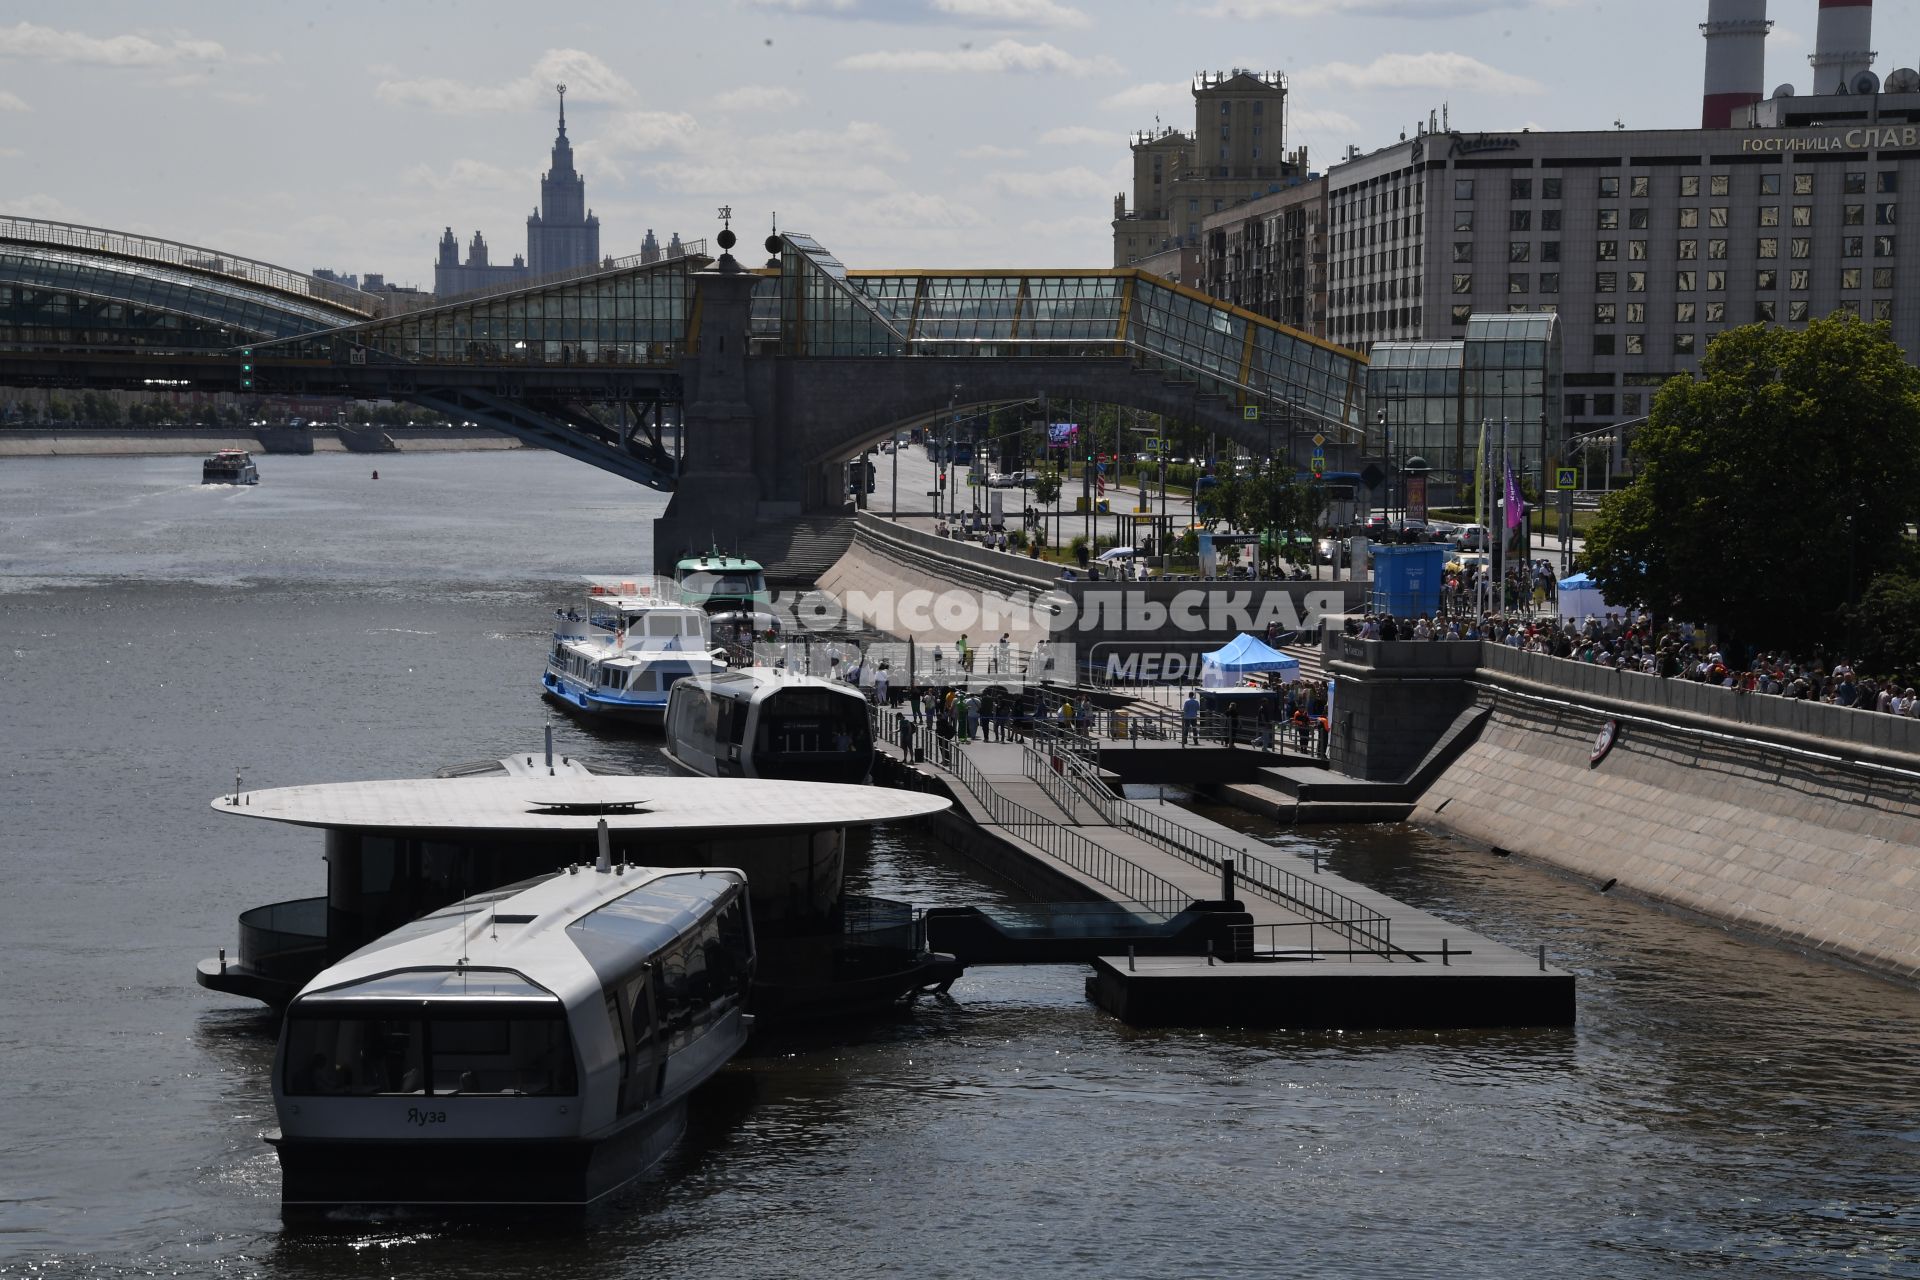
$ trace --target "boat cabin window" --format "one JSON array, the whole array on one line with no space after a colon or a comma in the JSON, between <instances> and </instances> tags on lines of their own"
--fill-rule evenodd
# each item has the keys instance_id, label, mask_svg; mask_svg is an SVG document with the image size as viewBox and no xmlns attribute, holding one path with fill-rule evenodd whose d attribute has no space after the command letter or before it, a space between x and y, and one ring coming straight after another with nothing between
<instances>
[{"instance_id":1,"label":"boat cabin window","mask_svg":"<svg viewBox=\"0 0 1920 1280\"><path fill-rule=\"evenodd\" d=\"M657 614L647 617L647 635L651 637L671 637L681 634L681 617L670 614L663 615Z\"/></svg>"},{"instance_id":2,"label":"boat cabin window","mask_svg":"<svg viewBox=\"0 0 1920 1280\"><path fill-rule=\"evenodd\" d=\"M574 1063L566 1022L556 1001L550 1013L523 1010L509 1014L457 1011L399 1018L371 1016L329 1017L292 1013L288 1021L284 1089L289 1095L318 1096L430 1095L567 1096L577 1093Z\"/></svg>"},{"instance_id":3,"label":"boat cabin window","mask_svg":"<svg viewBox=\"0 0 1920 1280\"><path fill-rule=\"evenodd\" d=\"M759 750L782 754L871 752L870 729L862 701L825 691L812 689L790 689L779 692L762 705Z\"/></svg>"}]
</instances>

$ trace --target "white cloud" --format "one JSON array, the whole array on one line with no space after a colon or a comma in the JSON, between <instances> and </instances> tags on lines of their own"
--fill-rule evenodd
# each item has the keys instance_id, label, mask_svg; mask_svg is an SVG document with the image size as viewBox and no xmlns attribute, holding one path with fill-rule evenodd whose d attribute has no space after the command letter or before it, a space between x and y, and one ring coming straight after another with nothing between
<instances>
[{"instance_id":1,"label":"white cloud","mask_svg":"<svg viewBox=\"0 0 1920 1280\"><path fill-rule=\"evenodd\" d=\"M176 38L165 44L135 34L100 38L76 31L63 31L22 21L12 27L0 27L0 56L59 63L73 63L125 67L158 67L184 62L218 62L228 59L223 45L213 41Z\"/></svg>"},{"instance_id":2,"label":"white cloud","mask_svg":"<svg viewBox=\"0 0 1920 1280\"><path fill-rule=\"evenodd\" d=\"M1358 133L1361 129L1359 122L1342 112L1330 109L1319 110L1290 107L1288 115L1288 125L1291 132L1315 132Z\"/></svg>"},{"instance_id":3,"label":"white cloud","mask_svg":"<svg viewBox=\"0 0 1920 1280\"><path fill-rule=\"evenodd\" d=\"M1039 136L1041 144L1060 145L1094 145L1108 147L1118 147L1126 144L1125 136L1114 131L1085 126L1065 126L1049 130Z\"/></svg>"},{"instance_id":4,"label":"white cloud","mask_svg":"<svg viewBox=\"0 0 1920 1280\"><path fill-rule=\"evenodd\" d=\"M590 138L578 146L583 156L655 151L664 148L680 149L692 145L697 128L694 118L686 113L643 111L627 111L595 123Z\"/></svg>"},{"instance_id":5,"label":"white cloud","mask_svg":"<svg viewBox=\"0 0 1920 1280\"><path fill-rule=\"evenodd\" d=\"M1214 4L1193 10L1199 16L1230 19L1251 20L1278 17L1298 18L1334 15L1429 20L1460 18L1493 12L1535 9L1562 9L1571 7L1571 0L1221 0Z\"/></svg>"},{"instance_id":6,"label":"white cloud","mask_svg":"<svg viewBox=\"0 0 1920 1280\"><path fill-rule=\"evenodd\" d=\"M1190 112L1192 87L1189 81L1149 82L1134 85L1101 99L1098 105L1108 109L1143 110L1159 106L1180 106Z\"/></svg>"},{"instance_id":7,"label":"white cloud","mask_svg":"<svg viewBox=\"0 0 1920 1280\"><path fill-rule=\"evenodd\" d=\"M1471 90L1492 93L1540 93L1545 88L1537 81L1498 70L1468 55L1450 51L1434 51L1417 54L1383 54L1364 66L1343 62L1330 62L1290 76L1293 89L1334 89L1372 91L1387 89L1426 89Z\"/></svg>"},{"instance_id":8,"label":"white cloud","mask_svg":"<svg viewBox=\"0 0 1920 1280\"><path fill-rule=\"evenodd\" d=\"M0 214L72 222L85 222L77 211L56 197L45 193L37 193L30 195L0 199Z\"/></svg>"},{"instance_id":9,"label":"white cloud","mask_svg":"<svg viewBox=\"0 0 1920 1280\"><path fill-rule=\"evenodd\" d=\"M917 192L896 192L859 203L851 208L858 210L856 226L895 229L970 229L986 225L987 219L976 209L941 195Z\"/></svg>"},{"instance_id":10,"label":"white cloud","mask_svg":"<svg viewBox=\"0 0 1920 1280\"><path fill-rule=\"evenodd\" d=\"M1008 159L1024 157L1027 153L1024 148L1004 147L992 144L980 144L957 153L961 159Z\"/></svg>"},{"instance_id":11,"label":"white cloud","mask_svg":"<svg viewBox=\"0 0 1920 1280\"><path fill-rule=\"evenodd\" d=\"M943 73L995 73L1022 72L1059 73L1076 77L1119 71L1118 65L1102 55L1083 59L1048 43L1024 44L1006 38L980 50L965 46L955 50L912 50L876 51L844 57L838 65L841 69Z\"/></svg>"},{"instance_id":12,"label":"white cloud","mask_svg":"<svg viewBox=\"0 0 1920 1280\"><path fill-rule=\"evenodd\" d=\"M443 173L424 163L415 165L404 172L402 179L406 184L426 188L436 192L485 190L524 192L532 182L528 171L512 169L472 159L461 159L453 162Z\"/></svg>"},{"instance_id":13,"label":"white cloud","mask_svg":"<svg viewBox=\"0 0 1920 1280\"><path fill-rule=\"evenodd\" d=\"M893 174L910 159L883 125L853 120L838 131L809 129L780 133L748 133L713 137L698 156L661 162L643 170L668 190L684 194L730 195L791 190L860 193L890 193L898 186Z\"/></svg>"},{"instance_id":14,"label":"white cloud","mask_svg":"<svg viewBox=\"0 0 1920 1280\"><path fill-rule=\"evenodd\" d=\"M9 159L18 158L26 154L21 148L0 148L0 159Z\"/></svg>"},{"instance_id":15,"label":"white cloud","mask_svg":"<svg viewBox=\"0 0 1920 1280\"><path fill-rule=\"evenodd\" d=\"M10 91L0 90L0 111L23 112L28 112L32 110L24 100Z\"/></svg>"},{"instance_id":16,"label":"white cloud","mask_svg":"<svg viewBox=\"0 0 1920 1280\"><path fill-rule=\"evenodd\" d=\"M566 83L569 97L583 101L623 105L636 100L634 87L594 54L575 49L555 49L546 51L527 73L502 85L477 85L446 78L383 81L375 88L376 96L392 104L424 106L439 113L458 115L530 109L556 103L555 83Z\"/></svg>"},{"instance_id":17,"label":"white cloud","mask_svg":"<svg viewBox=\"0 0 1920 1280\"><path fill-rule=\"evenodd\" d=\"M1110 198L1114 191L1114 180L1081 165L1041 172L1002 171L989 174L986 180L990 187L1006 194L1023 197L1039 197Z\"/></svg>"},{"instance_id":18,"label":"white cloud","mask_svg":"<svg viewBox=\"0 0 1920 1280\"><path fill-rule=\"evenodd\" d=\"M1015 26L1057 28L1084 28L1091 25L1091 19L1082 11L1047 0L929 0L930 8L936 13L948 18L990 26Z\"/></svg>"},{"instance_id":19,"label":"white cloud","mask_svg":"<svg viewBox=\"0 0 1920 1280\"><path fill-rule=\"evenodd\" d=\"M805 100L802 95L788 88L775 86L745 86L716 95L712 101L715 108L722 111L785 110L800 106Z\"/></svg>"},{"instance_id":20,"label":"white cloud","mask_svg":"<svg viewBox=\"0 0 1920 1280\"><path fill-rule=\"evenodd\" d=\"M762 8L787 11L797 13L845 13L854 10L858 0L749 0L753 4Z\"/></svg>"}]
</instances>

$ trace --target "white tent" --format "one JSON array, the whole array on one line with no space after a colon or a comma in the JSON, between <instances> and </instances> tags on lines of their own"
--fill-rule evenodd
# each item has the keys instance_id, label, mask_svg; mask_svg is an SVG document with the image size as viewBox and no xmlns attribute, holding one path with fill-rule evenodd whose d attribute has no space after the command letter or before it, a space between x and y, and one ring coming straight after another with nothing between
<instances>
[{"instance_id":1,"label":"white tent","mask_svg":"<svg viewBox=\"0 0 1920 1280\"><path fill-rule=\"evenodd\" d=\"M1604 618L1610 612L1623 612L1622 608L1606 600L1598 583L1583 571L1558 581L1557 590L1558 615L1563 619L1582 620L1590 616Z\"/></svg>"},{"instance_id":2,"label":"white tent","mask_svg":"<svg viewBox=\"0 0 1920 1280\"><path fill-rule=\"evenodd\" d=\"M1249 634L1242 633L1221 649L1202 655L1202 687L1210 689L1232 688L1238 686L1243 675L1258 673L1276 673L1286 680L1297 679L1300 673L1298 660L1273 649Z\"/></svg>"}]
</instances>

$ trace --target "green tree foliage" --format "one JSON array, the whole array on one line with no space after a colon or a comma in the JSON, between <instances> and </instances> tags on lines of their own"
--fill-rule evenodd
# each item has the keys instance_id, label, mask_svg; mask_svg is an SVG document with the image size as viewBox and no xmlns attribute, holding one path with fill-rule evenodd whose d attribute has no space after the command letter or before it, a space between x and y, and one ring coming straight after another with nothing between
<instances>
[{"instance_id":1,"label":"green tree foliage","mask_svg":"<svg viewBox=\"0 0 1920 1280\"><path fill-rule=\"evenodd\" d=\"M1043 506L1052 506L1060 496L1062 485L1060 474L1054 468L1048 467L1039 472L1031 487L1036 504Z\"/></svg>"},{"instance_id":2,"label":"green tree foliage","mask_svg":"<svg viewBox=\"0 0 1920 1280\"><path fill-rule=\"evenodd\" d=\"M1838 315L1796 332L1760 324L1727 330L1712 341L1697 379L1674 378L1656 395L1650 420L1633 445L1638 474L1633 485L1606 498L1587 544L1591 571L1613 599L1642 601L1658 613L1719 625L1737 642L1802 646L1840 638L1850 596L1901 557L1903 529L1920 514L1911 478L1920 466L1920 373L1892 342L1890 327Z\"/></svg>"}]
</instances>

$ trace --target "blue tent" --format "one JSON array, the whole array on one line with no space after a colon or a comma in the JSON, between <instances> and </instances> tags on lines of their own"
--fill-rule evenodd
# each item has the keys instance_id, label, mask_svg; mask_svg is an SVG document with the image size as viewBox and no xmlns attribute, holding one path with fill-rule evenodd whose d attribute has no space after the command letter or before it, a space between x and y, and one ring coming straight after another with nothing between
<instances>
[{"instance_id":1,"label":"blue tent","mask_svg":"<svg viewBox=\"0 0 1920 1280\"><path fill-rule=\"evenodd\" d=\"M1298 678L1300 670L1297 660L1272 648L1250 634L1242 633L1220 649L1202 655L1202 686L1206 688L1233 687L1244 674L1277 673L1288 679Z\"/></svg>"}]
</instances>

